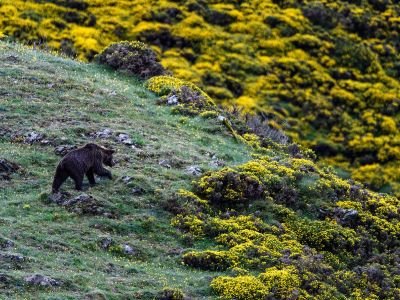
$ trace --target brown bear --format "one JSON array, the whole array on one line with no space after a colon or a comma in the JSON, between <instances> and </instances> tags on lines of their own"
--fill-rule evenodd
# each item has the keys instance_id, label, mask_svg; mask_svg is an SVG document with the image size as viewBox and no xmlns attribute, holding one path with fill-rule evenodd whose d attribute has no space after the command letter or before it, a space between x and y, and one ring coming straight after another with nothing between
<instances>
[{"instance_id":1,"label":"brown bear","mask_svg":"<svg viewBox=\"0 0 400 300\"><path fill-rule=\"evenodd\" d=\"M94 186L95 182L94 174L112 179L111 172L103 167L102 164L112 167L113 165L113 156L114 150L106 149L93 143L89 143L82 147L71 151L62 158L57 167L52 187L52 192L54 193L58 192L60 187L67 178L70 177L74 180L76 190L82 190L82 185L85 173L90 184Z\"/></svg>"}]
</instances>

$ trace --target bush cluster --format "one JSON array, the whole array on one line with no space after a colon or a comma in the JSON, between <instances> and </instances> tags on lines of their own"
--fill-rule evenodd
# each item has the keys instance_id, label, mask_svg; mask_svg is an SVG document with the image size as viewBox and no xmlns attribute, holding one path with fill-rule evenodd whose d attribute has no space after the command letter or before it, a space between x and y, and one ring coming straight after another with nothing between
<instances>
[{"instance_id":1,"label":"bush cluster","mask_svg":"<svg viewBox=\"0 0 400 300\"><path fill-rule=\"evenodd\" d=\"M166 71L161 64L160 64L154 51L142 42L130 42L126 41L124 42L113 43L96 56L96 60L100 63L108 66L116 70L124 71L128 73L136 76L141 79L145 80L152 77L162 75L166 73Z\"/></svg>"}]
</instances>

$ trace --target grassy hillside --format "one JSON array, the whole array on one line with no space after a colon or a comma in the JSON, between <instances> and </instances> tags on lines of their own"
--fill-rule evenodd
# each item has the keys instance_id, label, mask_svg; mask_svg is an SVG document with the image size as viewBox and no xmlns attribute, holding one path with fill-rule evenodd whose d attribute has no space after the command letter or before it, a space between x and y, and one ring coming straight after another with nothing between
<instances>
[{"instance_id":1,"label":"grassy hillside","mask_svg":"<svg viewBox=\"0 0 400 300\"><path fill-rule=\"evenodd\" d=\"M20 165L21 169L12 175L10 181L0 180L1 272L8 279L0 282L0 299L83 299L86 294L101 293L112 299L152 299L165 287L178 287L197 298L210 298L209 283L212 272L197 272L182 266L179 254L184 249L176 231L170 224L171 215L162 209L163 203L179 188L188 188L194 176L186 174L186 166L197 165L204 170L212 169L213 155L229 164L238 164L250 159L248 147L235 142L217 121L204 122L201 118L188 119L170 114L170 109L156 105L156 97L135 80L111 73L95 65L88 65L0 42L0 121L0 159L6 159ZM115 157L118 163L113 169L114 181L101 180L99 184L85 192L102 202L115 217L80 215L48 202L47 197L56 165L60 158L54 151L56 146L69 144L80 145L93 142L113 147L118 151ZM36 272L64 282L60 287L51 288L30 287L24 284L24 278ZM128 133L136 147L132 148L116 141L116 133ZM92 139L91 134L107 129L113 130L113 135L103 139ZM29 144L25 137L33 132L42 134L43 138ZM112 238L114 248L103 250L100 245L105 238ZM132 255L124 254L118 245L129 244L135 250ZM20 261L3 257L4 253L17 254L24 258ZM76 195L71 180L62 189ZM132 177L127 184L121 179L125 176ZM171 168L159 165L165 159ZM12 241L12 246L8 247L5 241Z\"/></svg>"},{"instance_id":2,"label":"grassy hillside","mask_svg":"<svg viewBox=\"0 0 400 300\"><path fill-rule=\"evenodd\" d=\"M400 6L397 0L321 1L298 1L292 0L272 1L204 1L198 0L176 1L111 1L57 0L39 1L3 0L0 4L0 31L14 39L30 43L39 43L83 59L90 59L112 41L138 39L151 44L158 52L164 65L178 77L198 84L214 99L221 103L238 104L246 109L264 113L272 126L283 129L298 142L314 149L323 161L335 166L344 178L350 177L367 183L371 189L400 194L399 178L400 157L399 116L400 82L399 55Z\"/></svg>"},{"instance_id":3,"label":"grassy hillside","mask_svg":"<svg viewBox=\"0 0 400 300\"><path fill-rule=\"evenodd\" d=\"M315 163L313 153L291 143L277 143L261 134L261 128L238 130L247 127L233 114L208 106L207 111L186 116L185 104L171 108L143 86L162 93L170 81L163 77L154 77L146 84L94 64L86 64L7 43L0 43L0 163L8 162L9 169L0 169L0 299L396 299L400 297L399 258L400 218L397 197L374 193L353 182L339 179L330 168L319 168ZM117 149L113 180L100 180L98 185L83 191L91 197L86 203L81 194L73 191L72 181L63 186L64 196L69 199L81 195L80 202L58 205L48 196L60 146L96 142ZM197 166L202 173L196 177L191 167Z\"/></svg>"}]
</instances>

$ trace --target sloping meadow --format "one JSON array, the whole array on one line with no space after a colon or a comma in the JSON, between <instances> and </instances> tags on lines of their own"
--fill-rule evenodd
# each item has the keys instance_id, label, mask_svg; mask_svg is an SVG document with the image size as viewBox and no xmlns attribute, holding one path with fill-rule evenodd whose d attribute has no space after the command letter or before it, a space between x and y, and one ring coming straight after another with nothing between
<instances>
[{"instance_id":1,"label":"sloping meadow","mask_svg":"<svg viewBox=\"0 0 400 300\"><path fill-rule=\"evenodd\" d=\"M399 49L398 38L400 11L396 0L340 1L261 1L257 0L235 1L116 1L53 0L49 1L17 1L3 0L0 5L0 31L13 39L42 45L85 60L90 60L111 42L123 40L140 40L149 44L159 53L163 65L174 73L176 77L199 85L218 103L239 105L247 110L264 113L272 127L284 130L294 140L315 150L322 161L335 166L343 178L353 178L367 183L371 189L399 194L399 133L398 129L400 88L399 81Z\"/></svg>"}]
</instances>

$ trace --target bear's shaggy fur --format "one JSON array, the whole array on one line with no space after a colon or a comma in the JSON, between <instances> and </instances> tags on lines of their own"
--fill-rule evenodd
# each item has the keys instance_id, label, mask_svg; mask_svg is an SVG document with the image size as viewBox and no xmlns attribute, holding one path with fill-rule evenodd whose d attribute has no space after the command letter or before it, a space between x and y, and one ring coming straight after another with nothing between
<instances>
[{"instance_id":1,"label":"bear's shaggy fur","mask_svg":"<svg viewBox=\"0 0 400 300\"><path fill-rule=\"evenodd\" d=\"M107 177L110 179L112 178L111 172L103 167L103 163L108 166L113 167L113 160L112 156L115 151L107 149L92 143L91 143L72 151L65 155L58 165L56 171L52 187L52 192L54 193L58 192L60 187L67 178L70 177L74 180L76 190L82 190L82 185L85 174L86 174L90 184L94 186L95 182L94 174Z\"/></svg>"}]
</instances>

